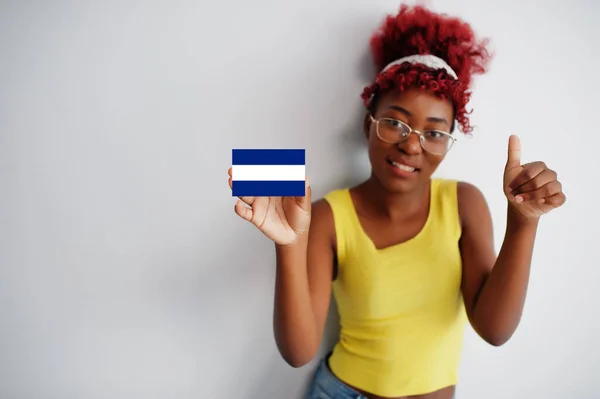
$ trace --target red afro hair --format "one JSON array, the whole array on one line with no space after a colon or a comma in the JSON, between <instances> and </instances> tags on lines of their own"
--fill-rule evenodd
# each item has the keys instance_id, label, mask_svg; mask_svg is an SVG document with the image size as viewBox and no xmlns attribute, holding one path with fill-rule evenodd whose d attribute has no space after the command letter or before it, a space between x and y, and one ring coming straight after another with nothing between
<instances>
[{"instance_id":1,"label":"red afro hair","mask_svg":"<svg viewBox=\"0 0 600 399\"><path fill-rule=\"evenodd\" d=\"M450 100L453 104L456 120L464 133L470 133L472 129L466 108L471 96L470 88L473 74L483 74L492 57L486 48L488 39L478 40L470 25L457 18L435 13L421 6L410 7L406 5L402 5L398 14L394 16L387 16L379 30L373 36L370 42L373 59L377 72L374 82L365 88L361 96L368 108L373 107L377 97L390 88L404 89L410 86L421 87ZM444 60L456 73L459 79L455 79L443 69L435 70L424 66L407 63L396 65L382 72L386 65L403 57L416 54L431 54Z\"/></svg>"}]
</instances>

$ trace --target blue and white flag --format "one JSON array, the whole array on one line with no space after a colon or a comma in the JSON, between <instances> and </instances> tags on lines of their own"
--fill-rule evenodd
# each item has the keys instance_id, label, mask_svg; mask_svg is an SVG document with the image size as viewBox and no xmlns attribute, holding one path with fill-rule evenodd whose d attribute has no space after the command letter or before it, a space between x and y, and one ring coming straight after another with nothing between
<instances>
[{"instance_id":1,"label":"blue and white flag","mask_svg":"<svg viewBox=\"0 0 600 399\"><path fill-rule=\"evenodd\" d=\"M305 149L232 149L232 196L305 196Z\"/></svg>"}]
</instances>

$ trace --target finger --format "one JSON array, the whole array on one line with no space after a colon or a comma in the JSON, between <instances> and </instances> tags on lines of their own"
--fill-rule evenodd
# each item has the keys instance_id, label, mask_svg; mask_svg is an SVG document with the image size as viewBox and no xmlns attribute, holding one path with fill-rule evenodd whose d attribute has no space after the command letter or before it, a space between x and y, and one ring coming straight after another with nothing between
<instances>
[{"instance_id":1,"label":"finger","mask_svg":"<svg viewBox=\"0 0 600 399\"><path fill-rule=\"evenodd\" d=\"M514 189L510 194L516 195L536 190L546 185L547 184L557 180L557 175L555 171L548 169L543 169L540 173L530 180L519 186Z\"/></svg>"},{"instance_id":2,"label":"finger","mask_svg":"<svg viewBox=\"0 0 600 399\"><path fill-rule=\"evenodd\" d=\"M554 207L556 208L562 206L566 201L566 196L562 191L551 196L538 200L538 202L545 205Z\"/></svg>"},{"instance_id":3,"label":"finger","mask_svg":"<svg viewBox=\"0 0 600 399\"><path fill-rule=\"evenodd\" d=\"M521 166L521 145L519 137L516 135L511 135L509 138L508 149L508 153L506 166L505 170L509 170Z\"/></svg>"},{"instance_id":4,"label":"finger","mask_svg":"<svg viewBox=\"0 0 600 399\"><path fill-rule=\"evenodd\" d=\"M524 193L518 194L515 198L516 203L536 201L550 197L561 192L562 188L562 184L558 181L552 181L536 189ZM540 202L545 204L545 201Z\"/></svg>"},{"instance_id":5,"label":"finger","mask_svg":"<svg viewBox=\"0 0 600 399\"><path fill-rule=\"evenodd\" d=\"M546 169L546 165L542 162L535 162L523 165L523 170L510 182L508 186L509 192L514 191L522 185L531 180Z\"/></svg>"},{"instance_id":6,"label":"finger","mask_svg":"<svg viewBox=\"0 0 600 399\"><path fill-rule=\"evenodd\" d=\"M235 213L239 216L245 220L250 222L252 221L253 211L251 208L245 206L243 202L239 199L238 199L235 204L234 209Z\"/></svg>"},{"instance_id":7,"label":"finger","mask_svg":"<svg viewBox=\"0 0 600 399\"><path fill-rule=\"evenodd\" d=\"M232 189L232 168L231 166L228 170L228 174L229 178L228 181L230 189Z\"/></svg>"},{"instance_id":8,"label":"finger","mask_svg":"<svg viewBox=\"0 0 600 399\"><path fill-rule=\"evenodd\" d=\"M251 196L238 196L238 200L239 199L248 205L252 205L255 202L256 198L257 197ZM231 190L232 188L232 179L230 176L229 181L229 186Z\"/></svg>"},{"instance_id":9,"label":"finger","mask_svg":"<svg viewBox=\"0 0 600 399\"><path fill-rule=\"evenodd\" d=\"M256 199L256 197L252 196L238 196L239 199L248 205L252 205ZM228 170L229 179L229 183L230 189L233 189L232 185L233 181L232 171L233 171L231 166Z\"/></svg>"},{"instance_id":10,"label":"finger","mask_svg":"<svg viewBox=\"0 0 600 399\"><path fill-rule=\"evenodd\" d=\"M257 197L251 196L238 196L238 200L239 199L248 205L252 205L255 202L256 198ZM232 185L233 183L231 175L231 173L228 181L230 189L234 190L233 189Z\"/></svg>"},{"instance_id":11,"label":"finger","mask_svg":"<svg viewBox=\"0 0 600 399\"><path fill-rule=\"evenodd\" d=\"M241 197L237 197L246 204L250 206L252 206L256 200L257 197L249 196L239 196Z\"/></svg>"},{"instance_id":12,"label":"finger","mask_svg":"<svg viewBox=\"0 0 600 399\"><path fill-rule=\"evenodd\" d=\"M312 190L311 189L309 179L308 177L305 177L305 194L304 196L300 196L295 198L297 204L304 210L308 211L310 207L310 202Z\"/></svg>"}]
</instances>

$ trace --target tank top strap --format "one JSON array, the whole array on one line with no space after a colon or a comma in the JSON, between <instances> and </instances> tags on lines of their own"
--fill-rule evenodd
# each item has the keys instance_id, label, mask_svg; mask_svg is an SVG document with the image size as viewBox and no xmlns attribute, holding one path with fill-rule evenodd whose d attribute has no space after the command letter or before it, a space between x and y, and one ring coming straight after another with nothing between
<instances>
[{"instance_id":1,"label":"tank top strap","mask_svg":"<svg viewBox=\"0 0 600 399\"><path fill-rule=\"evenodd\" d=\"M365 239L360 234L362 228L355 212L349 188L345 188L332 191L325 195L324 198L330 206L333 214L336 238L337 257L339 262L344 262L349 250L357 244L357 240L361 240Z\"/></svg>"},{"instance_id":2,"label":"tank top strap","mask_svg":"<svg viewBox=\"0 0 600 399\"><path fill-rule=\"evenodd\" d=\"M436 178L432 180L432 199L431 204L432 206L431 213L433 229L440 234L444 230L448 239L453 240L461 236L461 227L458 204L457 188L458 184L458 180Z\"/></svg>"}]
</instances>

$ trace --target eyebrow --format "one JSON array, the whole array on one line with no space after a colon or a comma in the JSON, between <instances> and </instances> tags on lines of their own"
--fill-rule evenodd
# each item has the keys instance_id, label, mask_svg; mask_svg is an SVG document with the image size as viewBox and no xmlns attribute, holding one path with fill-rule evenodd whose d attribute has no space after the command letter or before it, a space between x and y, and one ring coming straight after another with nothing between
<instances>
[{"instance_id":1,"label":"eyebrow","mask_svg":"<svg viewBox=\"0 0 600 399\"><path fill-rule=\"evenodd\" d=\"M389 105L391 106L387 107L395 110L406 115L406 116L411 117L412 113L400 106L396 105ZM439 123L443 123L449 126L450 126L450 124L445 118L433 117L429 117L428 116L427 121Z\"/></svg>"}]
</instances>

